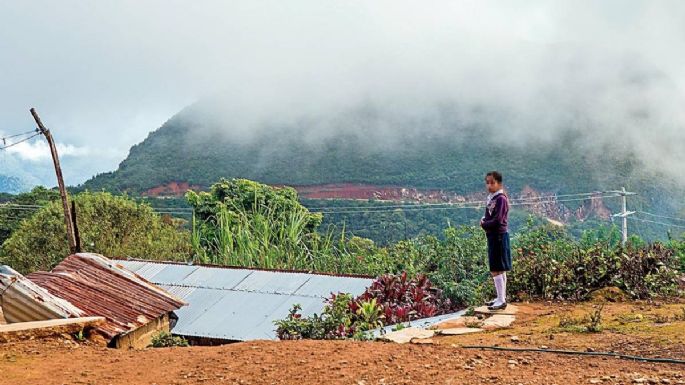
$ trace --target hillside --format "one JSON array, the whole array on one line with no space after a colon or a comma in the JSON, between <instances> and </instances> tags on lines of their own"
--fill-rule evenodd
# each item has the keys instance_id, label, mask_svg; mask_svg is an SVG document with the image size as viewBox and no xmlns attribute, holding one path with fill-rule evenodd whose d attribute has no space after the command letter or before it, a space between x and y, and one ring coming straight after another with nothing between
<instances>
[{"instance_id":1,"label":"hillside","mask_svg":"<svg viewBox=\"0 0 685 385\"><path fill-rule=\"evenodd\" d=\"M0 193L10 193L15 194L24 191L28 189L28 185L19 178L14 176L8 176L0 174Z\"/></svg>"},{"instance_id":2,"label":"hillside","mask_svg":"<svg viewBox=\"0 0 685 385\"><path fill-rule=\"evenodd\" d=\"M421 120L388 129L394 122L392 118L354 113L325 120L303 120L296 123L265 123L246 134L247 130L197 112L204 107L195 105L182 111L152 133L142 142L132 147L128 156L115 171L98 175L79 188L148 195L179 195L189 188L200 189L207 187L221 177L240 177L275 185L295 185L306 191L308 186L321 186L346 183L443 191L447 194L467 195L483 191L483 174L490 169L503 170L509 190L516 195L529 187L542 192L566 194L624 187L641 195L631 199L631 208L660 213L681 213L684 204L673 191L683 191L669 184L671 180L644 172L639 162L632 157L629 149L618 152L608 145L586 145L594 140L570 131L553 141L520 144L506 138L506 129L500 131L473 126L461 126L458 119L442 119L440 129L422 130ZM619 211L618 200L605 202L611 212ZM573 211L582 204L567 203Z\"/></svg>"}]
</instances>

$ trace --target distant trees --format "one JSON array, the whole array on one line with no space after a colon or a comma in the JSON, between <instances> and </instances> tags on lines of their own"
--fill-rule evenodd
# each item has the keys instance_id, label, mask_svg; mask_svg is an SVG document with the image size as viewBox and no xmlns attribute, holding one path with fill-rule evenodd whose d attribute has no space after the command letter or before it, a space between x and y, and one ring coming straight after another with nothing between
<instances>
[{"instance_id":1,"label":"distant trees","mask_svg":"<svg viewBox=\"0 0 685 385\"><path fill-rule=\"evenodd\" d=\"M0 246L4 242L19 225L21 221L28 218L33 215L37 208L50 202L59 200L59 194L56 190L48 189L42 186L37 186L29 192L9 196L5 199L8 206L0 206Z\"/></svg>"},{"instance_id":2,"label":"distant trees","mask_svg":"<svg viewBox=\"0 0 685 385\"><path fill-rule=\"evenodd\" d=\"M140 204L125 196L116 196L103 192L96 193L84 192L71 197L76 202L77 218L83 251L100 253L109 257L130 257L161 260L185 260L190 254L191 250L188 231L182 230L177 222L169 217L161 217L145 204ZM48 203L31 217L23 220L2 246L0 254L0 263L9 265L23 273L39 270L49 270L69 254L62 208L59 201L54 200Z\"/></svg>"}]
</instances>

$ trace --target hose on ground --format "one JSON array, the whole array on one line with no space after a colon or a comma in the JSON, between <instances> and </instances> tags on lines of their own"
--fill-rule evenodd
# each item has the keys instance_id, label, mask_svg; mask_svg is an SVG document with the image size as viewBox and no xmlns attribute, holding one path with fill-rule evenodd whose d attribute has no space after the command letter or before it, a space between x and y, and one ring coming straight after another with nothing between
<instances>
[{"instance_id":1,"label":"hose on ground","mask_svg":"<svg viewBox=\"0 0 685 385\"><path fill-rule=\"evenodd\" d=\"M601 356L614 357L628 360L657 363L668 363L685 365L685 360L681 360L668 358L653 358L628 355L610 352L589 352L566 350L547 349L529 348L520 348L506 347L492 346L470 345L460 346L465 349L493 350L500 351L523 352L530 352L549 353L569 355L596 356Z\"/></svg>"}]
</instances>

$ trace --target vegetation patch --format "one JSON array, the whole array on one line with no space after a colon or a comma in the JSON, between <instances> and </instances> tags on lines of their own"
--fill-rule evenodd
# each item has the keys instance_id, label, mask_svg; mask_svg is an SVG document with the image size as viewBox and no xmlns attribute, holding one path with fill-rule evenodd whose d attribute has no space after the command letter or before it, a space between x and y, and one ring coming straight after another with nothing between
<instances>
[{"instance_id":1,"label":"vegetation patch","mask_svg":"<svg viewBox=\"0 0 685 385\"><path fill-rule=\"evenodd\" d=\"M151 347L157 348L168 347L185 347L190 346L188 342L184 337L180 336L175 336L168 332L164 331L160 331L154 335L151 340Z\"/></svg>"}]
</instances>

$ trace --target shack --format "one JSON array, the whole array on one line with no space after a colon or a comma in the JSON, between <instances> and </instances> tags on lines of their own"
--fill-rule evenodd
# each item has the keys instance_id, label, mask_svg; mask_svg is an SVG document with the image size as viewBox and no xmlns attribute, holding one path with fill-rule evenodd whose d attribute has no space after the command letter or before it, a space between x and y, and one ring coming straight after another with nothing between
<instances>
[{"instance_id":1,"label":"shack","mask_svg":"<svg viewBox=\"0 0 685 385\"><path fill-rule=\"evenodd\" d=\"M47 292L47 296L35 295L23 296L21 301L14 300L12 307L6 307L7 298L3 292L3 309L7 320L35 321L45 319L44 309L40 315L35 309L42 309L47 301L53 308L59 304L58 310L49 314L49 318L65 318L102 316L106 320L94 329L108 341L108 346L120 348L142 348L148 346L153 335L160 331L170 331L176 318L175 311L186 305L184 301L117 265L110 260L98 254L80 253L69 256L50 272L35 272L23 277L15 275L12 279L6 277L5 282L22 282L22 287L30 287L39 294ZM32 318L31 313L36 313L36 317Z\"/></svg>"}]
</instances>

